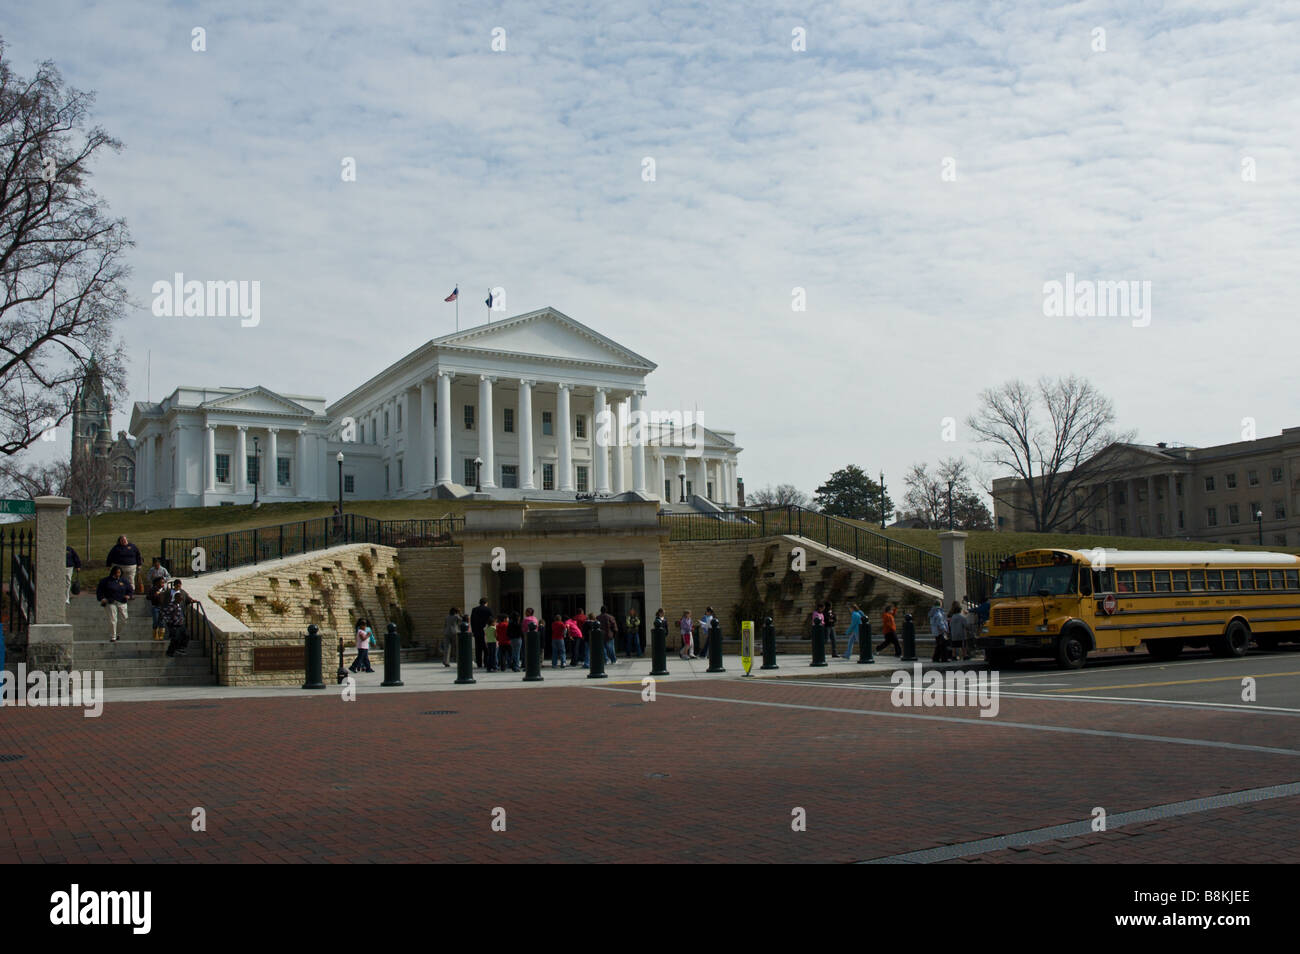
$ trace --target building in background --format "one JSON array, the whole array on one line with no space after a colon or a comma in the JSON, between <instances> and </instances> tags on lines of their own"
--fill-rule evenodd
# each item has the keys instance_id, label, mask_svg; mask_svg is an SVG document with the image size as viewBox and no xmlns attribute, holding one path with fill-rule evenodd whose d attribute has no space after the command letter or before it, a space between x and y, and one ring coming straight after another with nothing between
<instances>
[{"instance_id":1,"label":"building in background","mask_svg":"<svg viewBox=\"0 0 1300 954\"><path fill-rule=\"evenodd\" d=\"M182 507L251 503L255 486L260 500L337 500L352 500L473 496L507 500L642 499L706 510L738 504L738 446L733 432L706 425L695 410L647 407L645 378L657 365L554 309L547 308L432 339L327 406L324 398L280 394L265 388L179 388L160 403L137 402L130 426L137 438L136 507ZM634 415L650 422L646 428L633 427Z\"/></svg>"},{"instance_id":2,"label":"building in background","mask_svg":"<svg viewBox=\"0 0 1300 954\"><path fill-rule=\"evenodd\" d=\"M124 431L119 431L114 439L112 428L112 407L97 364L92 357L73 405L72 412L71 475L73 480L90 462L103 462L109 473L110 489L104 505L106 510L129 510L135 507L134 440Z\"/></svg>"},{"instance_id":3,"label":"building in background","mask_svg":"<svg viewBox=\"0 0 1300 954\"><path fill-rule=\"evenodd\" d=\"M1231 544L1259 544L1261 532L1264 546L1300 546L1300 519L1296 519L1300 498L1300 427L1284 429L1280 435L1205 448L1129 443L1112 445L1101 453L1114 457L1106 466L1107 479L1081 489L1078 495L1078 519L1069 522L1070 532L1137 537L1160 537ZM997 530L1032 532L1035 524L1026 509L1029 496L1023 479L998 478L992 488ZM1088 505L1089 498L1099 501L1097 507Z\"/></svg>"}]
</instances>

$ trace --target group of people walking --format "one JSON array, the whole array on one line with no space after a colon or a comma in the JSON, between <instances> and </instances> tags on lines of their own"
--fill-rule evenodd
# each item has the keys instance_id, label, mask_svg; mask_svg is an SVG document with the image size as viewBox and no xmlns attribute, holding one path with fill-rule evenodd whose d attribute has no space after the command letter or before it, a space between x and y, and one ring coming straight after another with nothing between
<instances>
[{"instance_id":1,"label":"group of people walking","mask_svg":"<svg viewBox=\"0 0 1300 954\"><path fill-rule=\"evenodd\" d=\"M158 556L152 559L150 568L144 573L139 572L143 561L138 547L123 534L104 560L109 569L96 588L96 598L108 615L110 643L119 641L119 626L129 620L128 605L137 595L144 595L150 606L153 640L169 640L165 653L169 657L186 655L188 639L185 611L193 599L183 589L181 580L173 579ZM79 554L70 546L66 546L65 561L67 588L65 598L69 603L74 587L74 575L82 566Z\"/></svg>"},{"instance_id":2,"label":"group of people walking","mask_svg":"<svg viewBox=\"0 0 1300 954\"><path fill-rule=\"evenodd\" d=\"M623 645L628 658L643 654L640 635L641 619L634 607L622 624L602 605L598 614L589 617L582 607L571 615L556 614L548 624L538 618L533 607L527 607L521 617L518 613L495 613L484 596L466 617L455 607L451 607L444 622L442 660L445 667L451 664L462 622L466 622L473 636L475 666L490 672L510 670L517 673L524 662L524 640L531 627L536 626L543 655L549 638L552 669L576 666L589 667L589 624L594 624L604 636L604 652L607 662L616 664L619 636L623 636Z\"/></svg>"}]
</instances>

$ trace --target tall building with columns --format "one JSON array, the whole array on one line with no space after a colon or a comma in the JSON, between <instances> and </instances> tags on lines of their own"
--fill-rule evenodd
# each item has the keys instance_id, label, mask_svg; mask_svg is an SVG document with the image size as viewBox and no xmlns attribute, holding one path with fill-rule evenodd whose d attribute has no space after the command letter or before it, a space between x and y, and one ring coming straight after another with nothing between
<instances>
[{"instance_id":1,"label":"tall building with columns","mask_svg":"<svg viewBox=\"0 0 1300 954\"><path fill-rule=\"evenodd\" d=\"M1100 453L1099 478L1082 483L1070 504L1063 531L1133 537L1162 537L1231 544L1261 544L1268 546L1300 547L1300 429L1288 428L1277 435L1204 448L1160 444L1115 443ZM1027 512L1031 497L1023 479L1000 478L993 481L995 523L998 530L1032 531L1035 525Z\"/></svg>"},{"instance_id":2,"label":"tall building with columns","mask_svg":"<svg viewBox=\"0 0 1300 954\"><path fill-rule=\"evenodd\" d=\"M646 401L646 377L657 365L554 309L546 308L431 340L327 406L322 398L277 394L264 388L180 388L158 405L137 403L131 426L148 456L137 468L137 507L192 506L250 502L254 485L264 500L323 500L348 499L463 497L516 500L636 498L685 503L704 509L738 503L738 454L735 433L705 425L701 413L680 408L651 408Z\"/></svg>"}]
</instances>

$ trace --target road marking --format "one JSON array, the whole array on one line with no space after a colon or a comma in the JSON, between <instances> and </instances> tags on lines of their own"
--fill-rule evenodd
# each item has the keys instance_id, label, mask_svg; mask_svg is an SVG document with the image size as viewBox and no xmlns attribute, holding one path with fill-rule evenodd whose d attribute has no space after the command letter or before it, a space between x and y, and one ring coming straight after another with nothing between
<instances>
[{"instance_id":1,"label":"road marking","mask_svg":"<svg viewBox=\"0 0 1300 954\"><path fill-rule=\"evenodd\" d=\"M701 696L658 691L657 698L673 698L766 707L837 713L880 718L894 718L1006 728L1016 728L1034 731L1081 735L1136 741L1155 742L1276 755L1300 756L1300 750L1252 745L1213 740L1170 737L1085 728L1013 722L997 719L967 718L888 711L882 711L777 702L738 698ZM632 689L620 689L610 686L594 686L595 691L636 692Z\"/></svg>"},{"instance_id":2,"label":"road marking","mask_svg":"<svg viewBox=\"0 0 1300 954\"><path fill-rule=\"evenodd\" d=\"M1300 708L1217 702L1205 702L1190 700L1167 700L1138 697L1113 697L1078 695L1065 698L1059 695L1007 692L999 688L998 697L1044 701L1095 702L1114 704L1147 705L1203 709L1211 711L1238 712L1244 710L1270 715L1274 714L1294 716L1300 715ZM851 689L876 692L893 692L892 687L849 683L832 684L828 681L786 680L785 685L813 686L821 688ZM953 695L953 690L943 689L946 695ZM758 684L767 685L772 683L764 682Z\"/></svg>"},{"instance_id":3,"label":"road marking","mask_svg":"<svg viewBox=\"0 0 1300 954\"><path fill-rule=\"evenodd\" d=\"M924 864L980 855L993 851L1074 837L1101 834L1093 831L1091 819L1043 828L1012 833L1007 835L887 856L860 862L864 864ZM1300 782L1239 791L1226 794L1160 805L1149 808L1106 815L1106 831L1120 827L1273 799L1300 796Z\"/></svg>"},{"instance_id":4,"label":"road marking","mask_svg":"<svg viewBox=\"0 0 1300 954\"><path fill-rule=\"evenodd\" d=\"M1256 674L1247 673L1240 675L1157 682L1151 682L1103 686L1081 687L1051 690L1055 693L1066 693L1153 687L1196 684L1225 681L1233 681L1238 682L1244 678L1262 678L1300 675L1300 671Z\"/></svg>"}]
</instances>

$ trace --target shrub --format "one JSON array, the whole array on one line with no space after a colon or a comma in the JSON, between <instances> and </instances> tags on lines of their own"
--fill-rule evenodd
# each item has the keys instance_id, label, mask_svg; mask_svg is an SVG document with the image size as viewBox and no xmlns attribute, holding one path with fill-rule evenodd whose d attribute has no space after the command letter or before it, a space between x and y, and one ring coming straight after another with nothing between
<instances>
[{"instance_id":1,"label":"shrub","mask_svg":"<svg viewBox=\"0 0 1300 954\"><path fill-rule=\"evenodd\" d=\"M244 617L244 606L236 596L228 596L224 598L223 607L230 615L242 621Z\"/></svg>"},{"instance_id":2,"label":"shrub","mask_svg":"<svg viewBox=\"0 0 1300 954\"><path fill-rule=\"evenodd\" d=\"M369 575L373 573L374 567L374 561L370 555L364 553L358 556L358 563L364 572Z\"/></svg>"},{"instance_id":3,"label":"shrub","mask_svg":"<svg viewBox=\"0 0 1300 954\"><path fill-rule=\"evenodd\" d=\"M290 607L288 603L281 599L277 598L270 602L270 607L272 611L278 615L284 615L289 611Z\"/></svg>"},{"instance_id":4,"label":"shrub","mask_svg":"<svg viewBox=\"0 0 1300 954\"><path fill-rule=\"evenodd\" d=\"M308 574L308 579L311 590L323 591L323 575L319 572L314 571Z\"/></svg>"}]
</instances>

